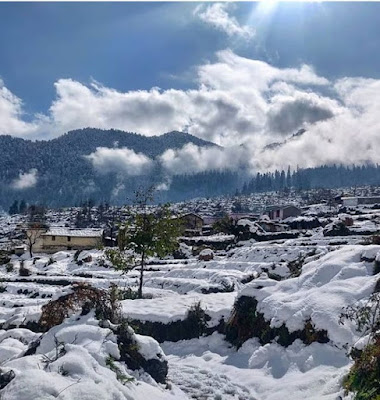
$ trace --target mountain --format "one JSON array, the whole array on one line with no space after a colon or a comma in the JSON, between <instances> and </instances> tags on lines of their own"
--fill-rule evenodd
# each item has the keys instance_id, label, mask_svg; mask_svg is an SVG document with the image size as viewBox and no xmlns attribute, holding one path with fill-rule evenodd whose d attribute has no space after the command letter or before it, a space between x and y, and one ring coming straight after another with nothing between
<instances>
[{"instance_id":1,"label":"mountain","mask_svg":"<svg viewBox=\"0 0 380 400\"><path fill-rule=\"evenodd\" d=\"M168 149L178 149L189 143L202 147L217 145L183 132L171 132L158 136L147 137L142 135L115 130L103 130L91 128L86 128L69 132L57 138L46 141L33 141L7 136L0 136L0 205L6 210L14 200L25 199L28 203L37 202L52 206L68 206L77 204L90 198L96 201L105 201L118 204L126 201L137 187L162 183L168 179L157 164L149 175L130 177L119 173L100 175L93 167L90 161L84 157L96 151L96 147L119 148L128 148L154 159ZM36 169L38 179L34 186L15 189L13 184L20 176ZM177 194L172 198L169 191L164 196L165 200L182 200L192 195L186 191L183 179L178 181L181 189L173 187L173 193ZM197 195L208 195L207 189L208 181L219 182L215 175L203 174L204 189L198 188ZM24 176L24 180L33 179L33 177ZM192 185L197 181L194 175Z\"/></svg>"},{"instance_id":2,"label":"mountain","mask_svg":"<svg viewBox=\"0 0 380 400\"><path fill-rule=\"evenodd\" d=\"M291 136L280 142L274 142L267 145L263 148L263 151L270 150L274 150L284 145L289 142L297 139L303 135L306 131L304 128L300 129L295 133L291 135Z\"/></svg>"}]
</instances>

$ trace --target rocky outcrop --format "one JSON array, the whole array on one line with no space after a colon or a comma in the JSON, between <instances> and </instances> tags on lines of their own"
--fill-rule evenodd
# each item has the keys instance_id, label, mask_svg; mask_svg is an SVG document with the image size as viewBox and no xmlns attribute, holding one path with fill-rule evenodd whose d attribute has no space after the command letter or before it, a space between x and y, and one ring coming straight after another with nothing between
<instances>
[{"instance_id":1,"label":"rocky outcrop","mask_svg":"<svg viewBox=\"0 0 380 400\"><path fill-rule=\"evenodd\" d=\"M288 328L284 324L277 328L271 327L269 322L265 320L264 315L257 311L257 301L254 297L242 296L236 302L230 318L226 325L225 330L226 340L238 347L240 347L246 340L257 337L262 345L275 341L281 345L286 347L290 345L297 339L299 339L306 344L310 344L314 342L327 343L329 339L325 330L316 330L311 320L305 321L305 325L303 330L289 332Z\"/></svg>"}]
</instances>

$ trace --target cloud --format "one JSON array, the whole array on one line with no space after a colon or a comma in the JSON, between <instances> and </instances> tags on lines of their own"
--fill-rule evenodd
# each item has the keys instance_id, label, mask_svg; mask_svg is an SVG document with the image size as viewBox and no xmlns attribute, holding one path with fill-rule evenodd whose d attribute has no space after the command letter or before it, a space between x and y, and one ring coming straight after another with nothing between
<instances>
[{"instance_id":1,"label":"cloud","mask_svg":"<svg viewBox=\"0 0 380 400\"><path fill-rule=\"evenodd\" d=\"M0 134L6 134L16 136L26 136L26 135L39 132L40 126L42 123L42 119L39 115L35 118L35 122L30 123L23 121L23 117L24 117L22 100L16 96L8 89L4 85L3 81L0 78Z\"/></svg>"},{"instance_id":2,"label":"cloud","mask_svg":"<svg viewBox=\"0 0 380 400\"><path fill-rule=\"evenodd\" d=\"M96 151L85 157L90 160L94 168L101 174L105 174L113 172L134 176L142 175L148 172L152 165L152 160L143 154L134 152L133 150L126 148L114 148L98 147Z\"/></svg>"},{"instance_id":3,"label":"cloud","mask_svg":"<svg viewBox=\"0 0 380 400\"><path fill-rule=\"evenodd\" d=\"M334 116L334 111L325 104L318 104L318 101L314 101L309 98L305 98L293 99L289 99L282 102L277 102L273 108L268 112L268 126L270 130L281 133L288 134L295 131L306 124L313 124L319 121L326 120Z\"/></svg>"},{"instance_id":4,"label":"cloud","mask_svg":"<svg viewBox=\"0 0 380 400\"><path fill-rule=\"evenodd\" d=\"M240 168L244 168L245 160L243 156L245 150L244 146L226 148L210 147L200 147L190 143L177 150L171 149L167 150L159 157L159 161L167 172L171 174L186 174L197 173L212 170L236 170Z\"/></svg>"},{"instance_id":5,"label":"cloud","mask_svg":"<svg viewBox=\"0 0 380 400\"><path fill-rule=\"evenodd\" d=\"M228 10L231 6L231 3L214 3L210 5L199 5L195 8L194 13L199 18L205 23L212 26L214 28L225 33L230 37L235 36L241 37L245 39L251 39L254 35L255 31L252 27L245 25L240 25L236 18L229 15Z\"/></svg>"},{"instance_id":6,"label":"cloud","mask_svg":"<svg viewBox=\"0 0 380 400\"><path fill-rule=\"evenodd\" d=\"M18 190L22 190L30 188L35 186L37 182L38 178L38 173L37 169L33 168L28 171L29 172L21 173L20 173L18 178L13 181L11 185L14 189Z\"/></svg>"},{"instance_id":7,"label":"cloud","mask_svg":"<svg viewBox=\"0 0 380 400\"><path fill-rule=\"evenodd\" d=\"M69 79L60 79L55 84L57 95L46 116L37 115L29 124L22 121L22 103L16 99L12 102L16 105L17 112L13 113L13 121L19 127L11 128L5 123L0 125L5 127L3 133L35 139L47 139L58 136L70 130L88 127L107 129L111 128L140 133L149 136L169 131L186 131L197 136L225 146L241 143L257 135L272 135L267 131L267 114L274 104L272 100L281 92L280 84L309 86L328 85L328 80L317 75L310 66L303 65L298 68L279 69L261 61L253 60L238 56L229 49L217 53L217 62L200 65L197 69L197 88L189 90L181 90L173 89L163 90L156 88L145 90L121 92L94 82L88 85ZM5 122L10 118L4 117Z\"/></svg>"},{"instance_id":8,"label":"cloud","mask_svg":"<svg viewBox=\"0 0 380 400\"><path fill-rule=\"evenodd\" d=\"M57 136L69 130L87 127L133 131L149 136L171 131L186 131L196 136L216 143L224 147L207 149L188 146L182 149L165 152L159 159L168 173L204 171L210 169L243 168L252 172L269 169L337 163L349 164L380 163L380 154L376 150L380 145L380 121L378 117L378 106L380 102L380 80L374 79L347 77L331 81L321 76L309 65L287 68L278 68L261 61L242 57L227 49L217 53L215 61L198 65L194 88L186 90L173 89L162 90L158 88L121 92L94 82L88 85L69 79L58 80L55 84L57 95L46 115L37 115L28 122L24 121L22 101L1 83L0 88L0 128L2 133L31 138L45 139ZM107 149L101 148L87 157L99 171L117 171L121 173L138 175L148 170L153 161L128 149ZM306 128L306 134L288 141L283 140L301 128ZM283 141L283 145L264 150L267 144Z\"/></svg>"}]
</instances>

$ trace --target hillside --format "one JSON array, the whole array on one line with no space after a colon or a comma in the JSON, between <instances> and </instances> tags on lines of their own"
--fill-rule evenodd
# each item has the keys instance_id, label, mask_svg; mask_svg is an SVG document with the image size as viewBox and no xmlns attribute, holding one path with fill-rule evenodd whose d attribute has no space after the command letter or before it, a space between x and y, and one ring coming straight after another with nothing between
<instances>
[{"instance_id":1,"label":"hillside","mask_svg":"<svg viewBox=\"0 0 380 400\"><path fill-rule=\"evenodd\" d=\"M136 187L153 183L159 184L165 179L159 167L154 168L149 175L130 177L123 176L119 173L101 175L95 171L90 161L84 157L96 151L97 147L116 148L127 148L147 156L153 159L168 149L178 149L189 143L199 146L217 146L212 143L183 132L170 132L159 136L147 137L142 135L115 130L104 130L88 128L69 132L55 139L47 141L33 141L7 136L0 136L0 205L6 210L15 198L19 200L24 198L29 202L39 202L52 206L74 205L91 198L98 202L103 201L115 203L123 203ZM12 185L20 176L34 169L38 170L38 179L34 186L16 190ZM185 198L189 194L176 190ZM199 194L208 194L200 189Z\"/></svg>"}]
</instances>

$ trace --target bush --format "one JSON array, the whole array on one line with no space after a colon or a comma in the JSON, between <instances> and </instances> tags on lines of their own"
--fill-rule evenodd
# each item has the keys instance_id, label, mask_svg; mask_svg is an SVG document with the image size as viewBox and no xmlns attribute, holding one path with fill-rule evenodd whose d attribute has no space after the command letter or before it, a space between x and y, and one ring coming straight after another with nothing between
<instances>
[{"instance_id":1,"label":"bush","mask_svg":"<svg viewBox=\"0 0 380 400\"><path fill-rule=\"evenodd\" d=\"M351 350L350 355L354 360L354 364L349 373L344 380L343 385L347 392L350 391L355 393L355 400L380 400L380 309L380 294L376 290L364 305L360 303L348 306L343 311L340 317L340 323L344 324L346 320L353 321L356 325L357 331L369 337L367 346L361 351L354 348Z\"/></svg>"},{"instance_id":2,"label":"bush","mask_svg":"<svg viewBox=\"0 0 380 400\"><path fill-rule=\"evenodd\" d=\"M133 377L129 377L122 373L121 369L116 365L115 360L112 356L110 356L106 359L106 363L107 367L111 369L116 375L117 380L121 382L123 385L130 382L134 381L134 378Z\"/></svg>"},{"instance_id":3,"label":"bush","mask_svg":"<svg viewBox=\"0 0 380 400\"><path fill-rule=\"evenodd\" d=\"M233 344L237 347L241 347L244 342L250 338L257 337L262 345L275 341L281 345L286 347L293 343L296 339L300 339L304 343L308 345L314 342L327 343L329 339L325 330L316 330L311 320L306 320L303 330L294 331L290 333L285 324L277 328L271 328L270 322L266 321L263 314L257 312L257 301L254 297L242 296L235 302L234 308L225 330L226 340Z\"/></svg>"},{"instance_id":4,"label":"bush","mask_svg":"<svg viewBox=\"0 0 380 400\"><path fill-rule=\"evenodd\" d=\"M135 320L129 321L130 325L141 334L153 337L155 339L159 342L171 341L175 342L181 340L185 340L194 338L198 338L203 335L209 334L216 329L208 328L208 322L211 318L202 308L199 302L189 308L186 318L183 320L179 320L164 324L160 322L144 321Z\"/></svg>"},{"instance_id":5,"label":"bush","mask_svg":"<svg viewBox=\"0 0 380 400\"><path fill-rule=\"evenodd\" d=\"M355 360L355 362L349 373L343 381L343 385L347 392L349 391L355 393L354 400L380 400L380 394L380 337L377 337L374 343L367 345Z\"/></svg>"},{"instance_id":6,"label":"bush","mask_svg":"<svg viewBox=\"0 0 380 400\"><path fill-rule=\"evenodd\" d=\"M375 259L374 263L374 267L373 274L375 275L379 273L380 271L380 261L376 259Z\"/></svg>"},{"instance_id":7,"label":"bush","mask_svg":"<svg viewBox=\"0 0 380 400\"><path fill-rule=\"evenodd\" d=\"M81 315L86 315L91 309L95 309L97 318L101 320L109 320L113 323L118 323L121 317L120 306L118 302L119 296L116 286L112 286L109 292L95 288L89 285L80 283L80 284L73 285L72 292L48 303L42 307L42 312L39 323L42 329L48 330L54 326L61 324L65 319L76 312L81 312Z\"/></svg>"},{"instance_id":8,"label":"bush","mask_svg":"<svg viewBox=\"0 0 380 400\"><path fill-rule=\"evenodd\" d=\"M55 261L52 257L50 257L47 263L47 266L51 265L56 262Z\"/></svg>"},{"instance_id":9,"label":"bush","mask_svg":"<svg viewBox=\"0 0 380 400\"><path fill-rule=\"evenodd\" d=\"M21 264L20 262L19 275L24 277L29 276L31 275L31 271L27 268L24 266L24 262L22 260Z\"/></svg>"},{"instance_id":10,"label":"bush","mask_svg":"<svg viewBox=\"0 0 380 400\"><path fill-rule=\"evenodd\" d=\"M120 354L120 361L124 361L128 367L133 370L143 369L146 372L158 383L166 383L166 380L168 372L168 363L162 356L162 354L157 354L157 358L147 359L140 353L140 349L134 333L125 321L118 326L117 333L117 337Z\"/></svg>"},{"instance_id":11,"label":"bush","mask_svg":"<svg viewBox=\"0 0 380 400\"><path fill-rule=\"evenodd\" d=\"M6 265L6 272L9 273L13 272L14 271L14 267L13 264L9 263L7 264Z\"/></svg>"}]
</instances>

